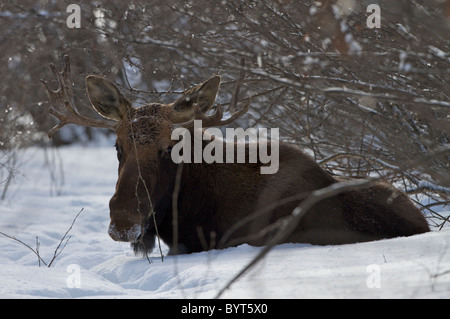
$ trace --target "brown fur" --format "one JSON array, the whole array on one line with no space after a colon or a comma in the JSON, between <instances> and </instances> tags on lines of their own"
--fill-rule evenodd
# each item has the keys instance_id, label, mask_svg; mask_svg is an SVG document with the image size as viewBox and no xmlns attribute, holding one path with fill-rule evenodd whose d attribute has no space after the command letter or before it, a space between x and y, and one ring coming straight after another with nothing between
<instances>
[{"instance_id":1,"label":"brown fur","mask_svg":"<svg viewBox=\"0 0 450 319\"><path fill-rule=\"evenodd\" d=\"M113 90L110 83L99 77L91 77L89 81L94 90L88 90L92 104L104 116L113 119L121 118L116 131L119 162L119 175L115 193L110 202L111 225L110 234L115 240L131 241L135 251L152 250L157 230L164 243L179 248L171 253L193 252L239 244L263 245L271 235L271 231L261 232L281 217L288 215L302 200L297 200L275 208L268 214L264 214L229 233L235 224L253 213L287 197L310 192L338 182L297 147L283 143L279 145L279 171L272 175L260 175L261 163L226 164L184 163L178 196L178 244L173 243L173 212L172 201L178 166L170 158L170 147L177 142L170 139L174 124L189 120L194 114L193 105L199 104L203 113L211 108L219 83L218 76L198 86L170 105L150 104L134 110L120 93ZM427 223L421 213L407 196L386 183L380 182L369 188L344 193L320 202L310 209L286 241L325 245L351 243L401 236L408 236L429 231ZM94 105L102 100L102 87L114 104L109 111L107 105ZM156 216L149 216L152 205ZM140 232L135 230L137 224L140 228Z\"/></svg>"}]
</instances>

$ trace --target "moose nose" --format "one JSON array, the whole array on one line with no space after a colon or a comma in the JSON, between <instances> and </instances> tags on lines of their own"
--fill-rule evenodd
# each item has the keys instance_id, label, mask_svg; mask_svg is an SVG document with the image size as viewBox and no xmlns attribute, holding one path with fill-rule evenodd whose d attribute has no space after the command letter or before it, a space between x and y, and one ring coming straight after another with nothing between
<instances>
[{"instance_id":1,"label":"moose nose","mask_svg":"<svg viewBox=\"0 0 450 319\"><path fill-rule=\"evenodd\" d=\"M124 225L121 223L113 223L112 220L109 226L108 233L112 239L116 241L127 242L136 242L141 234L141 225L136 224L129 226L131 225Z\"/></svg>"}]
</instances>

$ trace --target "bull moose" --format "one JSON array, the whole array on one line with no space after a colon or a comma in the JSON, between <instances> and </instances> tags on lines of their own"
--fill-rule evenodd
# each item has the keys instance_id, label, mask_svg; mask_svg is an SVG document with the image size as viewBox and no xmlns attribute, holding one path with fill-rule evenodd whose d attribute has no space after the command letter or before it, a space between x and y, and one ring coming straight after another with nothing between
<instances>
[{"instance_id":1,"label":"bull moose","mask_svg":"<svg viewBox=\"0 0 450 319\"><path fill-rule=\"evenodd\" d=\"M218 105L213 115L205 115L213 106L220 83L220 77L216 76L188 90L171 104L152 103L136 108L125 98L114 84L99 75L86 76L87 93L92 106L104 119L99 120L85 117L78 112L74 105L69 58L65 56L65 64L61 72L51 65L51 69L58 79L59 87L56 91L51 90L46 82L42 81L50 99L49 112L61 121L49 132L49 137L68 123L113 129L117 135L116 146L119 164L116 190L109 203L110 213L109 235L116 241L130 242L136 254L153 250L157 235L172 249L169 253L189 253L247 243L251 245L264 245L273 234L273 224L279 219L289 215L311 192L338 183L337 179L294 145L279 142L279 170L274 174L260 174L261 162L229 163L175 163L170 155L175 142L170 135L176 126L193 130L193 121L201 119L203 128L227 125L246 113L249 103L226 119L222 119L222 110ZM353 243L429 232L429 226L420 211L407 196L385 182L378 181L368 187L344 192L318 202L310 208L283 242L309 243L322 245ZM208 146L211 141L202 141L203 148ZM264 215L254 213L265 209Z\"/></svg>"}]
</instances>

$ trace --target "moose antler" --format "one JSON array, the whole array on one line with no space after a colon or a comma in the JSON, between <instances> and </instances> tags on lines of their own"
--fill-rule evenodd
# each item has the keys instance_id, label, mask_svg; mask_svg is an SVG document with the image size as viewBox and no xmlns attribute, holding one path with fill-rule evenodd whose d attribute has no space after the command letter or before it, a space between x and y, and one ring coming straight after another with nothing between
<instances>
[{"instance_id":1,"label":"moose antler","mask_svg":"<svg viewBox=\"0 0 450 319\"><path fill-rule=\"evenodd\" d=\"M245 114L248 110L251 103L251 99L249 99L242 109L240 109L232 114L229 118L222 120L223 115L223 111L221 106L217 104L215 111L212 115L207 115L202 112L200 108L196 104L194 107L194 118L191 120L180 125L180 126L190 130L194 128L194 120L202 120L202 128L227 125L233 122L238 118Z\"/></svg>"},{"instance_id":2,"label":"moose antler","mask_svg":"<svg viewBox=\"0 0 450 319\"><path fill-rule=\"evenodd\" d=\"M221 106L217 104L215 112L209 116L201 112L201 110L197 107L195 110L195 120L202 120L202 126L204 127L221 126L229 124L233 122L237 119L245 114L248 110L251 103L251 99L249 99L247 103L240 109L233 113L229 118L222 120L223 115L223 111Z\"/></svg>"},{"instance_id":3,"label":"moose antler","mask_svg":"<svg viewBox=\"0 0 450 319\"><path fill-rule=\"evenodd\" d=\"M226 125L231 123L243 115L247 112L251 103L251 99L249 99L242 109L238 110L232 114L230 118L222 120L223 115L223 111L221 106L217 104L214 114L208 116L201 111L200 107L195 106L194 113L194 119L181 126L188 128L193 127L193 120L202 120L202 127L206 127L221 126ZM230 102L229 112L234 111L237 107L237 103L239 96L240 88L245 77L245 61L243 57L241 60L241 70L239 79L237 81L235 91Z\"/></svg>"},{"instance_id":4,"label":"moose antler","mask_svg":"<svg viewBox=\"0 0 450 319\"><path fill-rule=\"evenodd\" d=\"M70 73L70 63L69 58L66 54L64 57L64 65L63 69L60 73L53 64L50 64L50 69L56 76L60 87L55 91L50 89L46 81L42 80L41 81L50 99L50 104L48 107L48 112L53 116L59 119L59 123L48 132L49 139L61 128L67 124L76 124L89 127L109 128L115 130L117 126L117 123L109 120L99 120L86 117L80 114L75 106L73 95L72 84Z\"/></svg>"}]
</instances>

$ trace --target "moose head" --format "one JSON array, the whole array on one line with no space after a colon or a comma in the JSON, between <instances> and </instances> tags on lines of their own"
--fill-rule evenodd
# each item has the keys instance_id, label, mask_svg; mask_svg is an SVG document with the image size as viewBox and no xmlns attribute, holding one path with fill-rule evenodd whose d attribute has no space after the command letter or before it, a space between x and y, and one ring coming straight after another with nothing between
<instances>
[{"instance_id":1,"label":"moose head","mask_svg":"<svg viewBox=\"0 0 450 319\"><path fill-rule=\"evenodd\" d=\"M102 77L92 75L86 78L87 93L94 109L105 118L117 122L115 129L117 135L116 146L119 163L119 177L117 182L116 191L109 204L111 221L109 228L109 234L115 240L131 242L136 242L139 237L148 226L153 212L152 202L158 202L167 190L160 188L168 186L170 176L166 176L170 171L161 169L161 162L170 163L170 151L175 142L171 140L171 134L175 124L188 123L195 118L196 112L205 113L212 107L219 87L220 78L216 76L184 93L181 97L171 104L152 103L136 109L132 107L130 102L126 99L112 83Z\"/></svg>"},{"instance_id":2,"label":"moose head","mask_svg":"<svg viewBox=\"0 0 450 319\"><path fill-rule=\"evenodd\" d=\"M49 112L61 121L48 134L50 138L62 127L67 124L75 124L84 126L114 129L117 135L116 147L119 164L119 175L115 192L109 203L111 220L108 233L115 240L135 243L144 235L145 231L151 224L154 211L152 202L157 202L167 191L163 185L169 186L170 171L161 169L161 163L170 164L170 151L175 142L171 138L172 129L178 124L191 128L193 119L201 119L203 127L229 124L247 111L248 105L232 115L229 119L222 121L222 111L219 107L211 117L204 114L213 107L220 83L220 76L214 76L203 83L188 90L174 102L169 104L151 103L135 109L112 82L98 75L90 75L86 77L86 90L93 109L106 119L98 120L85 117L78 112L74 104L70 75L70 66L69 57L65 56L64 69L59 73L53 64L49 67L57 77L60 87L55 91L51 90L46 82L42 81L51 101Z\"/></svg>"}]
</instances>

